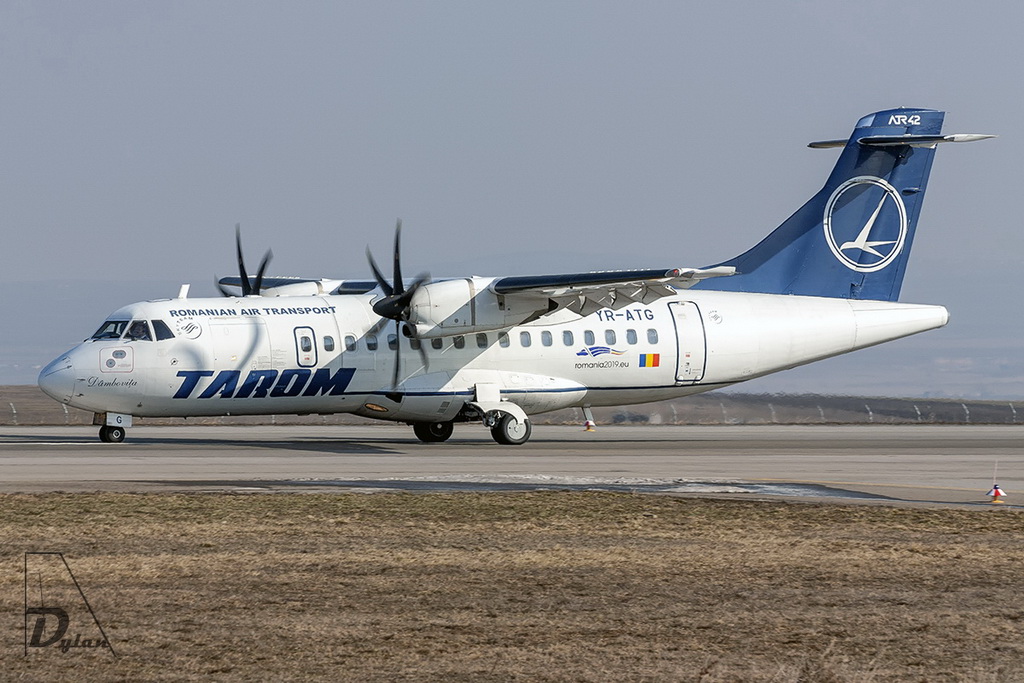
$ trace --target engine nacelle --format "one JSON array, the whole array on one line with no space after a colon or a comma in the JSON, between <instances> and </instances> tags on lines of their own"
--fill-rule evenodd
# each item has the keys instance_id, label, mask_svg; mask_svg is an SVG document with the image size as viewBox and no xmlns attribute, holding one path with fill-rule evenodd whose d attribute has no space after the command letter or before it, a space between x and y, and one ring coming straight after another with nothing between
<instances>
[{"instance_id":1,"label":"engine nacelle","mask_svg":"<svg viewBox=\"0 0 1024 683\"><path fill-rule=\"evenodd\" d=\"M489 288L494 278L474 277L433 282L424 285L417 291L411 302L408 321L416 337L428 338L467 334L497 330L529 321L548 311L549 301L542 295L527 297L520 294L514 297L507 297L495 293Z\"/></svg>"}]
</instances>

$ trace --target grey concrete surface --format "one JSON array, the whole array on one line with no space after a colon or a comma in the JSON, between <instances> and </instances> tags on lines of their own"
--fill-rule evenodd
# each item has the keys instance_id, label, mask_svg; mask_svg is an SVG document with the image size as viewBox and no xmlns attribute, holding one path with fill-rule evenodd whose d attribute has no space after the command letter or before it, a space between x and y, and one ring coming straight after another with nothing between
<instances>
[{"instance_id":1,"label":"grey concrete surface","mask_svg":"<svg viewBox=\"0 0 1024 683\"><path fill-rule=\"evenodd\" d=\"M0 430L0 492L93 491L261 491L514 490L546 488L574 488L743 497L784 496L811 500L862 501L896 504L985 505L996 465L1000 484L1008 493L1004 508L1024 504L1024 426L636 426L602 426L592 433L577 427L537 426L530 442L522 447L498 447L480 425L459 425L451 441L443 444L420 444L405 425L334 427L136 427L122 444L101 444L93 427L5 427Z\"/></svg>"}]
</instances>

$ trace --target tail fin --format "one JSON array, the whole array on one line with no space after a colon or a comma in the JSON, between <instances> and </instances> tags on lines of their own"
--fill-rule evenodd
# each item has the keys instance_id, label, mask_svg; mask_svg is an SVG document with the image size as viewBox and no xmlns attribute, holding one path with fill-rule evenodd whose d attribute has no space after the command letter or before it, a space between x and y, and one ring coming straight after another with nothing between
<instances>
[{"instance_id":1,"label":"tail fin","mask_svg":"<svg viewBox=\"0 0 1024 683\"><path fill-rule=\"evenodd\" d=\"M971 141L994 136L980 135L940 135L944 111L901 108L877 112L860 119L849 139L811 143L812 148L843 147L842 153L824 187L785 222L749 251L717 266L734 266L738 274L705 283L707 289L895 301L899 295L937 143Z\"/></svg>"}]
</instances>

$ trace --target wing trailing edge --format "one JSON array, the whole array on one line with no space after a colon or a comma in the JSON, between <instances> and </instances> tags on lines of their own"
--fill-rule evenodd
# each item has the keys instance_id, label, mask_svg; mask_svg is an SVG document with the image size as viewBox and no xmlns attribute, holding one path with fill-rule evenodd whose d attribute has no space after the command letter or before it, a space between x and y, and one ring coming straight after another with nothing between
<instances>
[{"instance_id":1,"label":"wing trailing edge","mask_svg":"<svg viewBox=\"0 0 1024 683\"><path fill-rule=\"evenodd\" d=\"M679 289L686 289L705 279L733 275L736 269L727 265L711 268L661 269L622 271L600 271L585 273L533 276L513 276L496 279L490 286L491 291L501 296L537 300L544 299L548 301L547 310L538 314L533 320L563 309L585 316L604 308L616 310L632 304L649 304L663 297L675 295Z\"/></svg>"}]
</instances>

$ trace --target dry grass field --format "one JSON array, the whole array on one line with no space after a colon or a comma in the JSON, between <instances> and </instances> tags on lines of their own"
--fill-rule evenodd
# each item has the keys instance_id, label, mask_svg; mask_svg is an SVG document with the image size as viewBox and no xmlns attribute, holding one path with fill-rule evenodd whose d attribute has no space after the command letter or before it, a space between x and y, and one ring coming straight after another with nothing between
<instances>
[{"instance_id":1,"label":"dry grass field","mask_svg":"<svg viewBox=\"0 0 1024 683\"><path fill-rule=\"evenodd\" d=\"M1012 509L947 510L704 500L617 494L546 492L521 494L240 495L16 494L0 496L0 533L4 550L1 598L6 621L1 648L5 680L310 680L615 681L1024 681L1024 515ZM63 551L119 656L102 651L35 649L23 657L23 552Z\"/></svg>"}]
</instances>

